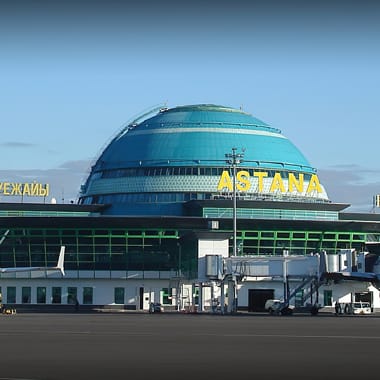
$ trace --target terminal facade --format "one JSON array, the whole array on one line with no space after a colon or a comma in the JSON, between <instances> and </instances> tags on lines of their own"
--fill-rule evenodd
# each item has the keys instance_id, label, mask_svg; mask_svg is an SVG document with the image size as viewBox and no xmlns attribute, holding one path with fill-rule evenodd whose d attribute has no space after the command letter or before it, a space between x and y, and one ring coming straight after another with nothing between
<instances>
[{"instance_id":1,"label":"terminal facade","mask_svg":"<svg viewBox=\"0 0 380 380\"><path fill-rule=\"evenodd\" d=\"M262 311L268 298L285 298L293 293L291 303L319 302L322 306L331 307L337 302L369 301L373 309L380 307L377 285L377 262L380 240L380 220L376 214L362 214L345 212L349 205L331 202L315 168L311 166L303 154L281 132L244 111L222 106L202 104L160 109L133 121L117 133L95 162L86 181L81 187L78 204L18 203L0 203L0 267L54 265L62 244L66 247L64 278L59 274L35 273L2 274L0 283L3 302L21 307L61 307L79 302L81 307L94 308L111 307L136 310L148 310L151 302L160 302L169 310L233 310ZM309 292L309 286L313 286L317 292Z\"/></svg>"}]
</instances>

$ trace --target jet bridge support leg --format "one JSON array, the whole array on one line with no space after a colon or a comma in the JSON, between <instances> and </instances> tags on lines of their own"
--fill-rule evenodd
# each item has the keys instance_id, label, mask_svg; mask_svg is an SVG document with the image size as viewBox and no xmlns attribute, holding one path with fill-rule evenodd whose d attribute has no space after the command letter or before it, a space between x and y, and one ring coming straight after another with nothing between
<instances>
[{"instance_id":1,"label":"jet bridge support leg","mask_svg":"<svg viewBox=\"0 0 380 380\"><path fill-rule=\"evenodd\" d=\"M228 279L228 300L227 311L228 313L232 313L236 312L236 302L237 304L236 297L236 280L232 275L232 277Z\"/></svg>"},{"instance_id":2,"label":"jet bridge support leg","mask_svg":"<svg viewBox=\"0 0 380 380\"><path fill-rule=\"evenodd\" d=\"M225 287L224 280L222 280L220 285L221 291L221 302L220 300L221 306L221 314L225 314L226 310L225 309Z\"/></svg>"},{"instance_id":3,"label":"jet bridge support leg","mask_svg":"<svg viewBox=\"0 0 380 380\"><path fill-rule=\"evenodd\" d=\"M204 296L203 292L204 292L202 281L200 284L199 282L199 295L198 293L199 301L198 310L199 312L203 312L204 310Z\"/></svg>"}]
</instances>

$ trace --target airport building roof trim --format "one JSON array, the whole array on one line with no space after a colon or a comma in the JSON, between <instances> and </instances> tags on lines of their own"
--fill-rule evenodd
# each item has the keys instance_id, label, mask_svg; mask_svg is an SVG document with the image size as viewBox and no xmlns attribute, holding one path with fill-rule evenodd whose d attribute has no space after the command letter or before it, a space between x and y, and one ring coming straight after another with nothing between
<instances>
[{"instance_id":1,"label":"airport building roof trim","mask_svg":"<svg viewBox=\"0 0 380 380\"><path fill-rule=\"evenodd\" d=\"M178 229L183 230L190 229L194 230L210 229L209 220L219 220L219 232L231 231L233 222L231 218L213 218L182 216L161 217L153 216L126 216L116 215L111 217L105 216L87 217L89 216L75 217L70 216L62 217L56 217L44 216L31 218L27 218L23 216L5 217L0 215L0 221L6 228L23 227L55 229L53 228L68 229L86 229L90 228L111 229L121 229L125 228L140 229L169 229L174 230ZM259 229L263 230L270 229L304 231L304 230L317 231L350 231L372 233L380 233L380 220L375 221L361 220L336 220L332 221L320 220L308 220L268 219L241 219L239 222L239 229ZM177 235L173 235L173 239L177 239Z\"/></svg>"},{"instance_id":2,"label":"airport building roof trim","mask_svg":"<svg viewBox=\"0 0 380 380\"><path fill-rule=\"evenodd\" d=\"M284 201L270 201L260 200L254 201L238 200L237 204L239 208L250 208L273 209L288 209L286 208L297 210L315 210L334 211L339 212L349 207L349 204L337 203L315 203ZM217 200L193 200L185 203L184 207L191 209L193 208L197 209L205 207L220 207L225 208L229 207L232 208L232 200L228 199L221 199Z\"/></svg>"},{"instance_id":3,"label":"airport building roof trim","mask_svg":"<svg viewBox=\"0 0 380 380\"><path fill-rule=\"evenodd\" d=\"M26 203L6 202L2 202L0 205L0 217L50 217L54 216L61 217L83 217L99 215L104 209L108 207L107 205L92 204L92 205L65 204L37 203Z\"/></svg>"}]
</instances>

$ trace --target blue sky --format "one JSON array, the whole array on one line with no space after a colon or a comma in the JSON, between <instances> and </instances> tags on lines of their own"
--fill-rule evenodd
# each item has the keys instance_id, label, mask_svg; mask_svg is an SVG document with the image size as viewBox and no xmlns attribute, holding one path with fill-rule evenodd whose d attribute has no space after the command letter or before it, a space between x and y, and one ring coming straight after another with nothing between
<instances>
[{"instance_id":1,"label":"blue sky","mask_svg":"<svg viewBox=\"0 0 380 380\"><path fill-rule=\"evenodd\" d=\"M280 130L298 146L318 172L332 201L352 204L352 211L371 211L373 194L380 193L380 170L378 165L380 89L380 7L372 2L308 1L215 1L86 1L13 1L8 3L0 0L0 113L1 139L0 180L5 181L50 183L52 196L60 202L75 200L94 160L124 124L151 107L164 103L169 107L186 104L211 103L239 107Z\"/></svg>"}]
</instances>

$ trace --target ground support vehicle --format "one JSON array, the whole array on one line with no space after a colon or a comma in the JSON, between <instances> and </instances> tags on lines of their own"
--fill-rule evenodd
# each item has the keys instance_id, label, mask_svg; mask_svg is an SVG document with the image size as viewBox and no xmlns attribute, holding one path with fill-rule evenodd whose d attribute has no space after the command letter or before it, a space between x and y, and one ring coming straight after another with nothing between
<instances>
[{"instance_id":1,"label":"ground support vehicle","mask_svg":"<svg viewBox=\"0 0 380 380\"><path fill-rule=\"evenodd\" d=\"M365 302L359 301L360 302L356 302L342 303L336 302L335 307L335 311L336 315L351 314L356 315L360 315L371 314L372 310L371 306L369 302Z\"/></svg>"},{"instance_id":2,"label":"ground support vehicle","mask_svg":"<svg viewBox=\"0 0 380 380\"><path fill-rule=\"evenodd\" d=\"M270 299L266 301L265 305L265 309L272 315L289 315L293 314L294 306L290 305L282 300Z\"/></svg>"},{"instance_id":3,"label":"ground support vehicle","mask_svg":"<svg viewBox=\"0 0 380 380\"><path fill-rule=\"evenodd\" d=\"M296 307L285 302L281 300L270 299L265 302L265 309L272 315L291 315L295 313L309 313L313 315L317 315L321 306L318 304L307 304L303 306Z\"/></svg>"},{"instance_id":4,"label":"ground support vehicle","mask_svg":"<svg viewBox=\"0 0 380 380\"><path fill-rule=\"evenodd\" d=\"M150 303L149 309L149 313L159 313L164 311L164 309L161 303L152 303L154 302Z\"/></svg>"}]
</instances>

